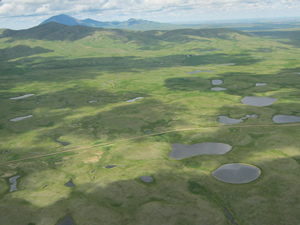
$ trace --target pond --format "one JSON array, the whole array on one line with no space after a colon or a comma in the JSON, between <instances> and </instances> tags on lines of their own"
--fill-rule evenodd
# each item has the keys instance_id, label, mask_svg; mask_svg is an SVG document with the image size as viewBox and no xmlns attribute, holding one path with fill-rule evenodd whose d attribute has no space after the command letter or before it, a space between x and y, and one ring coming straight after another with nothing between
<instances>
[{"instance_id":1,"label":"pond","mask_svg":"<svg viewBox=\"0 0 300 225\"><path fill-rule=\"evenodd\" d=\"M261 170L258 168L252 165L239 163L234 163L230 164L227 164L223 165L214 171L213 170L212 174L215 178L219 180L227 183L238 184L248 183L253 181L257 179L261 174Z\"/></svg>"},{"instance_id":2,"label":"pond","mask_svg":"<svg viewBox=\"0 0 300 225\"><path fill-rule=\"evenodd\" d=\"M214 80L212 80L212 85L219 85L223 84L223 81L218 79Z\"/></svg>"},{"instance_id":3,"label":"pond","mask_svg":"<svg viewBox=\"0 0 300 225\"><path fill-rule=\"evenodd\" d=\"M11 119L8 121L15 122L19 121L29 118L34 116L32 115L26 115L28 116L19 117Z\"/></svg>"},{"instance_id":4,"label":"pond","mask_svg":"<svg viewBox=\"0 0 300 225\"><path fill-rule=\"evenodd\" d=\"M248 97L244 97L241 101L244 105L245 104L253 106L257 106L259 107L272 105L274 103L278 100L277 98L265 97L254 97L246 96Z\"/></svg>"},{"instance_id":5,"label":"pond","mask_svg":"<svg viewBox=\"0 0 300 225\"><path fill-rule=\"evenodd\" d=\"M143 97L139 97L129 100L125 101L127 102L134 102L140 99L143 99Z\"/></svg>"},{"instance_id":6,"label":"pond","mask_svg":"<svg viewBox=\"0 0 300 225\"><path fill-rule=\"evenodd\" d=\"M267 83L256 83L255 86L263 86L267 85Z\"/></svg>"},{"instance_id":7,"label":"pond","mask_svg":"<svg viewBox=\"0 0 300 225\"><path fill-rule=\"evenodd\" d=\"M11 184L10 188L10 192L17 191L18 190L17 187L17 179L21 177L21 175L18 175L14 176L10 178L9 177L10 186Z\"/></svg>"},{"instance_id":8,"label":"pond","mask_svg":"<svg viewBox=\"0 0 300 225\"><path fill-rule=\"evenodd\" d=\"M62 146L66 146L70 144L69 142L63 142L56 139L58 138L54 138L53 141L62 145Z\"/></svg>"},{"instance_id":9,"label":"pond","mask_svg":"<svg viewBox=\"0 0 300 225\"><path fill-rule=\"evenodd\" d=\"M76 187L77 186L73 183L72 179L72 177L69 181L64 184L66 186L72 188Z\"/></svg>"},{"instance_id":10,"label":"pond","mask_svg":"<svg viewBox=\"0 0 300 225\"><path fill-rule=\"evenodd\" d=\"M233 148L229 145L224 143L214 143L208 142L206 143L200 143L191 145L187 145L179 143L177 143L171 144L172 151L168 154L168 157L177 160L195 156L206 154L213 154L217 155L224 154L228 152Z\"/></svg>"},{"instance_id":11,"label":"pond","mask_svg":"<svg viewBox=\"0 0 300 225\"><path fill-rule=\"evenodd\" d=\"M296 123L300 122L300 116L286 115L276 115L273 117L273 121L276 123Z\"/></svg>"},{"instance_id":12,"label":"pond","mask_svg":"<svg viewBox=\"0 0 300 225\"><path fill-rule=\"evenodd\" d=\"M35 95L33 94L26 94L26 95L15 97L10 98L10 99L14 99L14 100L27 98Z\"/></svg>"},{"instance_id":13,"label":"pond","mask_svg":"<svg viewBox=\"0 0 300 225\"><path fill-rule=\"evenodd\" d=\"M195 70L197 71L189 72L187 73L189 74L202 73L215 73L215 71L203 71Z\"/></svg>"},{"instance_id":14,"label":"pond","mask_svg":"<svg viewBox=\"0 0 300 225\"><path fill-rule=\"evenodd\" d=\"M151 183L155 180L150 176L140 176L140 178L139 176L140 180L146 183Z\"/></svg>"},{"instance_id":15,"label":"pond","mask_svg":"<svg viewBox=\"0 0 300 225\"><path fill-rule=\"evenodd\" d=\"M215 87L210 89L213 91L223 91L227 90L227 88L219 87Z\"/></svg>"},{"instance_id":16,"label":"pond","mask_svg":"<svg viewBox=\"0 0 300 225\"><path fill-rule=\"evenodd\" d=\"M74 225L74 223L71 217L72 216L67 215L69 216L67 216L60 221L59 222L57 225Z\"/></svg>"}]
</instances>

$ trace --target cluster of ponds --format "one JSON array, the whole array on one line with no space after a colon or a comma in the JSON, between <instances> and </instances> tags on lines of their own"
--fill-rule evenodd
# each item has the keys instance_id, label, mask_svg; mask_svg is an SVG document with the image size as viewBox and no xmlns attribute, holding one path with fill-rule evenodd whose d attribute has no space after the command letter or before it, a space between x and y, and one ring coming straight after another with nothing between
<instances>
[{"instance_id":1,"label":"cluster of ponds","mask_svg":"<svg viewBox=\"0 0 300 225\"><path fill-rule=\"evenodd\" d=\"M252 165L240 163L233 163L227 164L221 166L211 173L217 179L227 183L238 184L247 183L251 182L255 180L259 177L261 173L260 169ZM177 160L196 156L205 154L206 155L221 155L225 154L233 148L229 144L223 143L201 143L190 145L186 145L179 143L175 143L171 145L172 151L168 155L169 158Z\"/></svg>"},{"instance_id":2,"label":"cluster of ponds","mask_svg":"<svg viewBox=\"0 0 300 225\"><path fill-rule=\"evenodd\" d=\"M260 169L252 165L241 163L232 163L230 164L226 164L221 166L212 172L212 176L219 180L227 183L238 184L247 183L256 180L262 174ZM228 144L224 143L204 142L206 143L199 143L191 145L187 145L179 143L175 143L171 144L172 151L168 155L169 158L177 160L183 159L200 155L222 155L227 153L232 150L232 146ZM240 101L244 104L259 107L269 106L275 103L279 99L270 97L261 97L247 96ZM240 123L249 118L258 118L258 114L253 114L251 115L247 115L241 118L231 118L227 116L218 116L218 122L225 124L235 124ZM276 115L272 118L274 123L295 123L300 122L300 116L286 115ZM210 89L213 91L223 91L228 89L219 86L223 84L223 80L215 79L210 82L214 86L218 86ZM21 175L16 175L8 179L11 185L10 192L17 191L17 179L21 177ZM151 183L154 181L153 177L144 175L139 177L140 180L145 183ZM34 115L29 115L10 119L10 121L15 122L32 117ZM27 98L32 96L35 94L25 94L27 95L9 98L14 100ZM203 73L215 73L215 71L196 70L188 74ZM66 186L71 188L76 187L71 178L67 183L63 184ZM62 146L66 146L70 144L69 142L63 142L56 139L55 137L54 141L61 144ZM142 97L136 97L125 102L134 102L144 98ZM264 86L268 83L256 83L255 86ZM104 168L110 169L116 167L116 165L109 165ZM220 64L215 66L230 65L235 65L235 63L229 63L225 64ZM94 103L99 100L91 100L87 103Z\"/></svg>"},{"instance_id":3,"label":"cluster of ponds","mask_svg":"<svg viewBox=\"0 0 300 225\"><path fill-rule=\"evenodd\" d=\"M219 85L223 84L223 81L218 79L210 81L212 82L212 85ZM223 91L227 90L227 88L219 87L214 87L210 89L213 91Z\"/></svg>"}]
</instances>

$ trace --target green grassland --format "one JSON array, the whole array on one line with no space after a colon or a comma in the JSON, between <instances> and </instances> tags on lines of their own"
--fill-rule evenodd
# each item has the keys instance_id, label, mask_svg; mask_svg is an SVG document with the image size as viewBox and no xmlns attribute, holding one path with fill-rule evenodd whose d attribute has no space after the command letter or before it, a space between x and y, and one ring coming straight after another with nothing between
<instances>
[{"instance_id":1,"label":"green grassland","mask_svg":"<svg viewBox=\"0 0 300 225\"><path fill-rule=\"evenodd\" d=\"M69 214L76 225L119 224L260 224L268 225L281 224L299 224L300 159L299 126L276 125L272 120L273 115L280 114L300 116L300 66L299 49L294 40L270 39L248 33L226 29L151 31L146 32L99 29L79 26L71 27L50 23L29 30L19 31L1 30L0 47L0 138L0 224L29 225L53 225ZM224 164L233 162L249 163L263 170L260 178L248 184L229 184L216 180L210 173ZM225 155L203 155L175 161L167 157L173 143L193 144L202 142L222 142L232 145L233 149ZM267 107L256 107L241 104L243 96L265 96L279 98L276 103ZM257 119L250 118L239 124L227 125L218 123L217 116L242 117L248 114L259 114ZM218 92L210 91L212 79L223 79L226 91ZM18 180L18 191L9 193L9 176L22 175ZM154 183L147 184L140 181L142 174L154 177ZM33 114L33 118L11 123L10 119ZM53 141L54 137L72 144L64 147ZM36 94L28 98L16 100L8 99L27 94ZM76 188L70 188L63 185L72 178ZM267 82L267 86L255 86L255 82ZM144 97L136 102L125 102L136 97ZM195 71L216 71L190 74ZM234 222L229 219L228 212L233 216ZM220 65L233 62L234 66ZM117 166L107 169L108 164Z\"/></svg>"}]
</instances>

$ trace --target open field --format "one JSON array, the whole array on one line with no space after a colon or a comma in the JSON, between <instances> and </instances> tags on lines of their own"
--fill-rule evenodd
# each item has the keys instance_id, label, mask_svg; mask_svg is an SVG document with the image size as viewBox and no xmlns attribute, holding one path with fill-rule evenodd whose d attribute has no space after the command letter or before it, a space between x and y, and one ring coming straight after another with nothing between
<instances>
[{"instance_id":1,"label":"open field","mask_svg":"<svg viewBox=\"0 0 300 225\"><path fill-rule=\"evenodd\" d=\"M52 225L69 215L75 224L243 224L248 225L299 224L300 184L300 123L275 124L272 119L274 115L287 115L300 116L300 65L299 50L295 40L271 39L228 29L156 31L141 32L74 27L65 29L63 25L47 24L37 28L20 32L5 30L0 33L0 138L0 224L29 225ZM233 184L225 183L214 178L211 173L221 166L230 163L242 163L254 165L261 170L261 176L253 182L244 184ZM225 143L232 146L232 150L222 155L202 155L176 160L168 157L173 143L192 145L205 142ZM240 103L245 96L270 97L279 99L271 106L257 107ZM247 115L258 115L258 118L248 118L238 124L227 125L218 123L218 115L239 119ZM17 181L18 191L10 192L9 178L21 174ZM150 176L155 180L151 183L141 182L139 176ZM71 179L77 187L71 188L63 185ZM225 87L226 91L211 91L211 87ZM221 85L212 85L212 80L223 80ZM14 122L9 120L32 115L33 116ZM256 83L267 83L263 86L255 86ZM139 97L144 97L131 102L126 102Z\"/></svg>"}]
</instances>

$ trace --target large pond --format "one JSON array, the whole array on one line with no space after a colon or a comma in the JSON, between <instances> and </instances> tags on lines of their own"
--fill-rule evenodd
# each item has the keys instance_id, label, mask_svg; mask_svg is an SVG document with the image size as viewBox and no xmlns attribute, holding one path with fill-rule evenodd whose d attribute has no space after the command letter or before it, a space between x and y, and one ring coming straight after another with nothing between
<instances>
[{"instance_id":1,"label":"large pond","mask_svg":"<svg viewBox=\"0 0 300 225\"><path fill-rule=\"evenodd\" d=\"M213 154L217 155L224 154L228 152L232 149L232 146L222 143L214 143L208 142L206 143L200 143L192 145L183 145L185 144L177 143L171 144L172 151L168 154L168 157L174 159L178 160L181 159L200 155L205 154Z\"/></svg>"},{"instance_id":2,"label":"large pond","mask_svg":"<svg viewBox=\"0 0 300 225\"><path fill-rule=\"evenodd\" d=\"M18 190L17 187L17 179L21 177L21 175L18 175L14 176L10 178L9 177L10 187L10 192L17 191Z\"/></svg>"},{"instance_id":3,"label":"large pond","mask_svg":"<svg viewBox=\"0 0 300 225\"><path fill-rule=\"evenodd\" d=\"M15 100L27 98L35 95L33 94L26 94L26 95L15 97L10 98L10 99L14 99Z\"/></svg>"},{"instance_id":4,"label":"large pond","mask_svg":"<svg viewBox=\"0 0 300 225\"><path fill-rule=\"evenodd\" d=\"M273 117L273 121L276 123L296 123L300 122L300 116L286 115L276 115Z\"/></svg>"},{"instance_id":5,"label":"large pond","mask_svg":"<svg viewBox=\"0 0 300 225\"><path fill-rule=\"evenodd\" d=\"M245 104L253 106L257 106L259 107L272 105L274 103L278 100L277 98L265 97L254 97L246 96L248 97L244 97L241 101L244 105Z\"/></svg>"},{"instance_id":6,"label":"large pond","mask_svg":"<svg viewBox=\"0 0 300 225\"><path fill-rule=\"evenodd\" d=\"M237 163L233 163L231 164L227 164L223 165L214 171L213 170L212 174L215 178L219 180L227 183L238 184L248 183L253 181L257 179L261 174L261 170L258 168L254 166L247 164Z\"/></svg>"},{"instance_id":7,"label":"large pond","mask_svg":"<svg viewBox=\"0 0 300 225\"><path fill-rule=\"evenodd\" d=\"M29 118L34 116L32 115L26 115L28 116L19 117L11 119L8 121L15 122L19 121Z\"/></svg>"}]
</instances>

